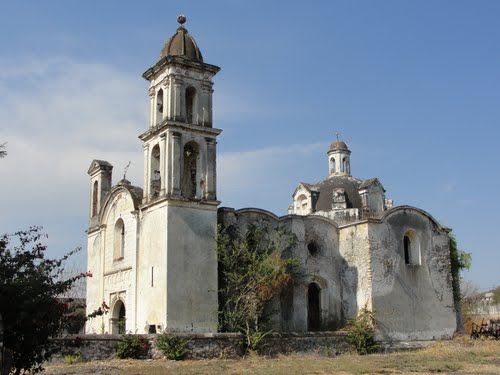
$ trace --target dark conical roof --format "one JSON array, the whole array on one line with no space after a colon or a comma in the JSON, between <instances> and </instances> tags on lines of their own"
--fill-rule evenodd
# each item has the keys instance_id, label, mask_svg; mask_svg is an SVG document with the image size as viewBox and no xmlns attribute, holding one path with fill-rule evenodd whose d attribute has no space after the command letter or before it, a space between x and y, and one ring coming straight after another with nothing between
<instances>
[{"instance_id":1,"label":"dark conical roof","mask_svg":"<svg viewBox=\"0 0 500 375\"><path fill-rule=\"evenodd\" d=\"M165 44L160 54L160 58L168 56L180 56L193 61L203 62L202 55L193 37L189 34L187 30L183 25L187 19L183 16L179 16L178 21L180 24L176 32Z\"/></svg>"}]
</instances>

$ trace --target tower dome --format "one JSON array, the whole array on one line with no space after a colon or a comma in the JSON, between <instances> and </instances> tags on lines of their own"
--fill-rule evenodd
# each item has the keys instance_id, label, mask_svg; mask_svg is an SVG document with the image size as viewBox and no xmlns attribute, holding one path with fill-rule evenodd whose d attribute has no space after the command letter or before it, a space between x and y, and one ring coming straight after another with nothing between
<instances>
[{"instance_id":1,"label":"tower dome","mask_svg":"<svg viewBox=\"0 0 500 375\"><path fill-rule=\"evenodd\" d=\"M203 62L202 55L194 39L188 32L184 25L186 21L186 16L181 15L176 19L180 25L177 29L175 34L166 42L160 54L160 58L168 56L179 56L194 61Z\"/></svg>"},{"instance_id":2,"label":"tower dome","mask_svg":"<svg viewBox=\"0 0 500 375\"><path fill-rule=\"evenodd\" d=\"M329 152L330 151L340 151L340 150L344 151L348 151L348 147L345 142L338 140L330 144Z\"/></svg>"}]
</instances>

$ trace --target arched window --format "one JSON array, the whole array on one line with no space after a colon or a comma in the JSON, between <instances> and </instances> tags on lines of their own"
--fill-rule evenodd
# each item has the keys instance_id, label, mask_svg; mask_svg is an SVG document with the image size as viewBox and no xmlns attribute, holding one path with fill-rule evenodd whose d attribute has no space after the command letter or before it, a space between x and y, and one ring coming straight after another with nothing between
<instances>
[{"instance_id":1,"label":"arched window","mask_svg":"<svg viewBox=\"0 0 500 375\"><path fill-rule=\"evenodd\" d=\"M156 123L160 123L162 121L163 117L163 111L164 107L163 102L164 104L163 97L163 91L164 90L160 89L157 94L156 99Z\"/></svg>"},{"instance_id":2,"label":"arched window","mask_svg":"<svg viewBox=\"0 0 500 375\"><path fill-rule=\"evenodd\" d=\"M125 231L124 222L121 218L116 221L114 231L114 250L113 259L115 260L119 260L123 258L124 257L125 235Z\"/></svg>"},{"instance_id":3,"label":"arched window","mask_svg":"<svg viewBox=\"0 0 500 375\"><path fill-rule=\"evenodd\" d=\"M98 183L96 180L93 185L92 202L92 211L91 216L93 217L97 215L98 193Z\"/></svg>"},{"instance_id":4,"label":"arched window","mask_svg":"<svg viewBox=\"0 0 500 375\"><path fill-rule=\"evenodd\" d=\"M336 167L335 158L332 157L330 160L330 173L335 173L336 171Z\"/></svg>"},{"instance_id":5,"label":"arched window","mask_svg":"<svg viewBox=\"0 0 500 375\"><path fill-rule=\"evenodd\" d=\"M189 123L193 123L194 105L196 91L194 87L191 86L186 89L185 95L186 115L186 122Z\"/></svg>"},{"instance_id":6,"label":"arched window","mask_svg":"<svg viewBox=\"0 0 500 375\"><path fill-rule=\"evenodd\" d=\"M321 289L316 283L312 283L308 285L307 298L308 305L307 306L307 313L308 331L316 331L320 330L321 324L320 306L321 304L320 297L320 293Z\"/></svg>"},{"instance_id":7,"label":"arched window","mask_svg":"<svg viewBox=\"0 0 500 375\"><path fill-rule=\"evenodd\" d=\"M161 187L161 183L160 160L160 148L158 144L153 147L151 154L151 163L150 186L150 197L156 197L159 195Z\"/></svg>"},{"instance_id":8,"label":"arched window","mask_svg":"<svg viewBox=\"0 0 500 375\"><path fill-rule=\"evenodd\" d=\"M411 231L407 231L403 237L403 248L405 264L408 265L421 265L420 245L418 237L414 231L410 230Z\"/></svg>"},{"instance_id":9,"label":"arched window","mask_svg":"<svg viewBox=\"0 0 500 375\"><path fill-rule=\"evenodd\" d=\"M346 172L348 172L347 169L346 160L345 156L342 160L342 172L348 173Z\"/></svg>"},{"instance_id":10,"label":"arched window","mask_svg":"<svg viewBox=\"0 0 500 375\"><path fill-rule=\"evenodd\" d=\"M184 197L195 198L197 193L197 177L199 153L199 149L197 143L193 142L188 142L184 147L184 163L182 181L182 193Z\"/></svg>"}]
</instances>

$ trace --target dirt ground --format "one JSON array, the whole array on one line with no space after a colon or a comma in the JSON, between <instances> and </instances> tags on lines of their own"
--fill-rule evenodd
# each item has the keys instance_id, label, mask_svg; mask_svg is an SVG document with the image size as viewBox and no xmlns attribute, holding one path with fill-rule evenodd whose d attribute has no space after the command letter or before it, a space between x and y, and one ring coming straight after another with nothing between
<instances>
[{"instance_id":1,"label":"dirt ground","mask_svg":"<svg viewBox=\"0 0 500 375\"><path fill-rule=\"evenodd\" d=\"M251 355L241 359L221 359L176 361L162 360L118 360L83 362L70 365L56 364L46 366L45 374L188 374L354 374L427 374L442 373L465 374L500 374L500 340L480 340L474 341L467 338L461 338L446 342L437 342L424 349L396 353L361 356L351 354L328 358L328 353L299 354L269 358Z\"/></svg>"}]
</instances>

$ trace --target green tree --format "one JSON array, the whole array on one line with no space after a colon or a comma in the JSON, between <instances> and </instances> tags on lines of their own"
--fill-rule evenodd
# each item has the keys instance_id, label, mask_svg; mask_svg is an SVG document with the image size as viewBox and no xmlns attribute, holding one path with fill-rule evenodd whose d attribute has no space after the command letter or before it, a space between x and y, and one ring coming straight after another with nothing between
<instances>
[{"instance_id":1,"label":"green tree","mask_svg":"<svg viewBox=\"0 0 500 375\"><path fill-rule=\"evenodd\" d=\"M4 352L2 358L7 354L10 358L14 374L26 372L37 372L42 370L42 363L52 355L56 349L55 344L48 339L55 336L66 323L68 304L61 301L58 297L68 291L77 280L91 275L87 273L82 273L66 279L60 279L64 271L63 263L72 255L81 249L78 248L59 259L49 259L45 257L46 246L43 241L46 237L38 227L31 228L11 235L5 234L0 237L0 313L3 319L4 331Z\"/></svg>"},{"instance_id":2,"label":"green tree","mask_svg":"<svg viewBox=\"0 0 500 375\"><path fill-rule=\"evenodd\" d=\"M217 244L219 268L219 327L221 331L232 332L243 332L246 341L245 345L248 349L256 350L265 335L266 324L265 308L272 299L280 294L285 287L293 282L297 264L295 260L282 256L283 251L295 245L296 241L295 235L281 227L273 228L265 221L250 225L245 232L240 232L233 226L219 226Z\"/></svg>"},{"instance_id":3,"label":"green tree","mask_svg":"<svg viewBox=\"0 0 500 375\"><path fill-rule=\"evenodd\" d=\"M5 148L6 148L6 143L2 143L4 144L0 144L0 158L2 158L6 156L7 154L7 152Z\"/></svg>"}]
</instances>

